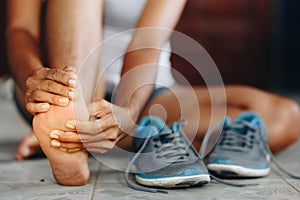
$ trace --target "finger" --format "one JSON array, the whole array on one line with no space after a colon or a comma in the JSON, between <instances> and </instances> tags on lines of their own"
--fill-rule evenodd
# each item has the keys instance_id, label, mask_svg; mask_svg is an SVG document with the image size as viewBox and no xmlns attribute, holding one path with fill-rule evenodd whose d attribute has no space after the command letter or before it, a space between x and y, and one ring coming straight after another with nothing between
<instances>
[{"instance_id":1,"label":"finger","mask_svg":"<svg viewBox=\"0 0 300 200\"><path fill-rule=\"evenodd\" d=\"M84 145L86 145L86 143L93 143L100 142L108 140L116 140L118 136L118 129L116 128L111 128L103 132L98 134L92 135L78 134L80 135L79 137L83 140L81 140Z\"/></svg>"},{"instance_id":2,"label":"finger","mask_svg":"<svg viewBox=\"0 0 300 200\"><path fill-rule=\"evenodd\" d=\"M67 106L69 102L69 98L64 97L54 94L39 90L36 90L31 93L31 98L30 96L31 101L36 102L47 102L47 103L56 105L61 106Z\"/></svg>"},{"instance_id":3,"label":"finger","mask_svg":"<svg viewBox=\"0 0 300 200\"><path fill-rule=\"evenodd\" d=\"M105 131L109 128L114 127L118 126L117 125L112 115L107 115L102 118L94 121L77 121L71 120L66 123L66 127L71 129L74 128L80 133L85 133L96 134Z\"/></svg>"},{"instance_id":4,"label":"finger","mask_svg":"<svg viewBox=\"0 0 300 200\"><path fill-rule=\"evenodd\" d=\"M78 152L82 150L81 148L76 148L72 149L67 149L68 154L69 153L73 153Z\"/></svg>"},{"instance_id":5,"label":"finger","mask_svg":"<svg viewBox=\"0 0 300 200\"><path fill-rule=\"evenodd\" d=\"M30 113L34 115L34 114L46 112L50 109L50 104L48 103L36 103L30 102L26 104L26 110Z\"/></svg>"},{"instance_id":6,"label":"finger","mask_svg":"<svg viewBox=\"0 0 300 200\"><path fill-rule=\"evenodd\" d=\"M74 143L81 142L81 139L79 135L75 132L68 132L57 130L52 130L50 133L50 138L58 140L60 142L70 142Z\"/></svg>"},{"instance_id":7,"label":"finger","mask_svg":"<svg viewBox=\"0 0 300 200\"><path fill-rule=\"evenodd\" d=\"M103 133L93 135L87 134L78 134L75 132L68 132L57 130L52 130L50 133L50 138L55 139L62 143L70 142L74 143L78 142L87 143L96 142L100 142L104 140L117 140L119 136L118 133L118 129L112 128L110 129L109 129Z\"/></svg>"},{"instance_id":8,"label":"finger","mask_svg":"<svg viewBox=\"0 0 300 200\"><path fill-rule=\"evenodd\" d=\"M90 148L85 150L89 152L99 153L103 154L108 152L110 149L96 148Z\"/></svg>"},{"instance_id":9,"label":"finger","mask_svg":"<svg viewBox=\"0 0 300 200\"><path fill-rule=\"evenodd\" d=\"M109 129L109 128L118 127L118 125L116 121L115 120L114 116L111 114L107 114L109 115L106 115L103 117L97 120L96 120L104 132L105 131Z\"/></svg>"},{"instance_id":10,"label":"finger","mask_svg":"<svg viewBox=\"0 0 300 200\"><path fill-rule=\"evenodd\" d=\"M71 143L59 142L58 140L54 139L52 139L50 143L52 147L59 148L65 148L70 149L79 148L83 148L83 144L81 143Z\"/></svg>"},{"instance_id":11,"label":"finger","mask_svg":"<svg viewBox=\"0 0 300 200\"><path fill-rule=\"evenodd\" d=\"M55 69L47 69L49 70L45 71L44 77L47 79L55 81L71 87L75 87L76 85L77 76L76 73L73 72L73 70L67 71ZM72 68L68 68L66 69L70 69Z\"/></svg>"},{"instance_id":12,"label":"finger","mask_svg":"<svg viewBox=\"0 0 300 200\"><path fill-rule=\"evenodd\" d=\"M104 139L112 140L112 141L117 139L119 133L119 129L117 128L112 128L108 129L104 132L98 135L104 135L102 136L106 138Z\"/></svg>"},{"instance_id":13,"label":"finger","mask_svg":"<svg viewBox=\"0 0 300 200\"><path fill-rule=\"evenodd\" d=\"M42 80L38 86L37 88L46 92L52 93L55 94L63 96L61 97L66 97L72 99L76 99L78 98L78 94L75 89L61 84L52 80Z\"/></svg>"},{"instance_id":14,"label":"finger","mask_svg":"<svg viewBox=\"0 0 300 200\"><path fill-rule=\"evenodd\" d=\"M109 102L103 99L102 100L95 102L92 103L87 106L88 110L91 116L92 115L97 115L99 113L107 114L111 112L112 112L113 107L112 109L112 107L113 105Z\"/></svg>"},{"instance_id":15,"label":"finger","mask_svg":"<svg viewBox=\"0 0 300 200\"><path fill-rule=\"evenodd\" d=\"M66 123L66 127L75 130L77 130L78 133L85 134L83 133L90 134L97 134L102 132L103 131L100 125L97 120L95 121L77 121L71 120Z\"/></svg>"},{"instance_id":16,"label":"finger","mask_svg":"<svg viewBox=\"0 0 300 200\"><path fill-rule=\"evenodd\" d=\"M86 143L84 144L85 148L89 151L92 149L106 149L108 150L113 149L116 143L115 141L105 140L104 140L100 142Z\"/></svg>"},{"instance_id":17,"label":"finger","mask_svg":"<svg viewBox=\"0 0 300 200\"><path fill-rule=\"evenodd\" d=\"M72 72L72 73L76 74L76 69L74 67L70 66L66 66L63 70L63 71L68 72Z\"/></svg>"},{"instance_id":18,"label":"finger","mask_svg":"<svg viewBox=\"0 0 300 200\"><path fill-rule=\"evenodd\" d=\"M37 77L39 79L47 79L55 81L71 87L75 87L76 85L77 75L71 71L65 71L57 69L43 68L42 68L35 71L32 77ZM33 78L35 79L37 78Z\"/></svg>"},{"instance_id":19,"label":"finger","mask_svg":"<svg viewBox=\"0 0 300 200\"><path fill-rule=\"evenodd\" d=\"M99 141L103 139L101 138L105 139L105 136L100 137L97 135L91 136L93 135L87 134L79 134L76 132L72 132L56 130L52 130L50 133L50 138L58 140L60 142L65 142L63 143L70 142L75 143L80 142L84 142ZM99 135L101 135L100 133Z\"/></svg>"},{"instance_id":20,"label":"finger","mask_svg":"<svg viewBox=\"0 0 300 200\"><path fill-rule=\"evenodd\" d=\"M64 152L73 153L78 152L83 150L80 148L69 149L65 148L59 148L60 151Z\"/></svg>"},{"instance_id":21,"label":"finger","mask_svg":"<svg viewBox=\"0 0 300 200\"><path fill-rule=\"evenodd\" d=\"M104 137L102 136L101 141L100 140L98 141L94 140L93 142L84 142L83 144L89 151L92 148L110 149L112 149L116 144L119 140L123 138L125 134L118 135L116 130L110 129L111 131L111 133L108 133L104 134L100 134L100 135L105 135ZM113 134L116 134L112 137L113 139L108 138L107 135Z\"/></svg>"},{"instance_id":22,"label":"finger","mask_svg":"<svg viewBox=\"0 0 300 200\"><path fill-rule=\"evenodd\" d=\"M95 147L96 148L85 149L87 148L81 149L79 150L81 151L90 152L99 153L103 154L109 151L110 149ZM67 149L63 151L69 152L70 150L70 153L73 153L73 149ZM79 149L74 149L77 150Z\"/></svg>"}]
</instances>

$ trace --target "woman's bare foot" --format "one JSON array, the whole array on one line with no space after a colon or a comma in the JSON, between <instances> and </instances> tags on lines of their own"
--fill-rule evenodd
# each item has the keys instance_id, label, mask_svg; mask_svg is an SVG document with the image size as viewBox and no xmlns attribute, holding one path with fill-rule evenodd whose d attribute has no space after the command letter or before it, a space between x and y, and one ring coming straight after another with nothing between
<instances>
[{"instance_id":1,"label":"woman's bare foot","mask_svg":"<svg viewBox=\"0 0 300 200\"><path fill-rule=\"evenodd\" d=\"M61 107L52 105L48 112L39 114L34 117L33 122L33 129L43 151L47 157L50 163L54 177L59 184L66 185L83 185L87 183L89 177L88 158L87 152L83 151L72 153L63 152L57 148L50 146L51 140L49 134L51 130L63 130L67 131L65 124L68 120L77 119L83 120L87 120L89 116L86 106L83 100L82 99L75 101L70 101L69 105L65 107Z\"/></svg>"},{"instance_id":2,"label":"woman's bare foot","mask_svg":"<svg viewBox=\"0 0 300 200\"><path fill-rule=\"evenodd\" d=\"M21 141L15 154L15 159L17 160L21 160L37 154L41 153L41 149L38 141L36 137L32 131L30 134L29 134Z\"/></svg>"}]
</instances>

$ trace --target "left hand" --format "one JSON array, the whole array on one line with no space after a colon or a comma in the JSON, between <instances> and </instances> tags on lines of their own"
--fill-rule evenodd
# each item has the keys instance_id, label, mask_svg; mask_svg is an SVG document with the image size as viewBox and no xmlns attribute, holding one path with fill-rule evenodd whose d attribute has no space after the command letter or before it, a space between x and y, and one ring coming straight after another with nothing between
<instances>
[{"instance_id":1,"label":"left hand","mask_svg":"<svg viewBox=\"0 0 300 200\"><path fill-rule=\"evenodd\" d=\"M40 68L34 71L31 76L26 79L26 84L27 90L25 96L26 107L27 111L33 115L44 112L46 112L50 109L50 105L67 106L70 100L75 100L79 97L76 91L76 82L77 78L76 71L73 67L67 66L63 70L47 68Z\"/></svg>"},{"instance_id":2,"label":"left hand","mask_svg":"<svg viewBox=\"0 0 300 200\"><path fill-rule=\"evenodd\" d=\"M104 153L113 148L120 139L124 138L126 134L133 133L135 126L135 122L132 118L130 114L129 109L112 104L105 100L100 100L89 105L88 107L91 118L95 118L88 121L76 121L72 120L67 122L66 127L75 131L71 132L67 132L56 130L51 131L50 136L52 138L51 145L58 148L63 151L74 152L82 150L86 150L99 153Z\"/></svg>"}]
</instances>

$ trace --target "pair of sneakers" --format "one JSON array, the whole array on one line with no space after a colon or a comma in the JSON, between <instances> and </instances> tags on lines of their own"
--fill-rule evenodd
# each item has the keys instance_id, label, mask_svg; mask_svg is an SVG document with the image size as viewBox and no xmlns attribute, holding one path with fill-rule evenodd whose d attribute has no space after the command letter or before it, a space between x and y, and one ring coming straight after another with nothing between
<instances>
[{"instance_id":1,"label":"pair of sneakers","mask_svg":"<svg viewBox=\"0 0 300 200\"><path fill-rule=\"evenodd\" d=\"M208 140L211 143L212 134L214 130L207 134L202 145L202 156L196 151L187 138L181 128L184 124L183 121L175 122L169 128L159 117L150 116L144 117L137 126L133 143L133 149L134 154L126 170L125 177L126 182L131 188L151 192L166 192L157 188L166 188L187 187L197 185L203 185L211 181L211 177L217 180L221 180L217 177L230 178L234 177L247 178L262 177L268 175L270 171L270 160L274 158L268 146L266 128L262 120L259 115L253 112L243 112L232 122L227 116L222 124L221 135L220 133L215 141L213 138L213 148L207 146ZM129 170L134 165L136 169L135 178L140 185L132 184L128 179ZM235 186L244 186L239 184ZM205 153L210 150L209 154ZM228 185L236 185L230 183Z\"/></svg>"}]
</instances>

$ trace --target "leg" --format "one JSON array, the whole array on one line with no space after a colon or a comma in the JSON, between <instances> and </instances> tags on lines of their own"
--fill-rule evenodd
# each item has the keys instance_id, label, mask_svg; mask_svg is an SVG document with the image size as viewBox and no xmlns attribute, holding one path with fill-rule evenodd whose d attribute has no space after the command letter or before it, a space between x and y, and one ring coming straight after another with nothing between
<instances>
[{"instance_id":1,"label":"leg","mask_svg":"<svg viewBox=\"0 0 300 200\"><path fill-rule=\"evenodd\" d=\"M261 115L267 125L269 137L269 145L274 152L278 152L294 142L298 139L300 132L300 112L298 104L291 100L249 87L241 86L227 86L226 89L227 100L226 115L232 118L236 117L240 112L250 110L255 111ZM163 92L153 99L146 109L144 115L150 114L165 117L165 112L167 115L166 121L170 126L170 123L177 120L182 117L187 118L188 122L189 122L187 127L185 127L185 131L190 139L194 138L193 143L197 149L200 147L203 137L211 123L217 122L215 121L211 121L211 107L212 105L209 94L207 89L203 87L195 87L194 90L198 98L200 114L200 119L195 111L195 105L188 101L191 91L183 86L179 86L172 89L173 94L168 91ZM214 112L218 115L213 119L219 120L224 117L223 108L224 103L220 102L216 106L214 103L214 108L219 111ZM217 91L221 88L215 87L211 89ZM179 103L178 99L187 99ZM183 113L180 108L185 108ZM153 105L161 105L159 107ZM195 129L197 134L195 137Z\"/></svg>"},{"instance_id":2,"label":"leg","mask_svg":"<svg viewBox=\"0 0 300 200\"><path fill-rule=\"evenodd\" d=\"M97 76L101 69L99 59L101 53L100 47L91 55L88 54L101 42L101 29L102 17L103 1L91 0L86 1L74 0L67 0L63 1L57 0L47 2L46 17L46 34L48 61L51 67L61 69L67 66L71 66L76 67L79 72L79 79L84 90L84 95L86 102L90 102L94 96L94 91L98 91L95 98L99 99L104 96L104 85L99 83L97 88L96 86ZM21 159L25 158L36 152L28 150L38 149L39 145L34 135L30 135L23 140L16 153L16 158ZM17 97L24 110L26 110L22 94L19 90L16 90ZM85 60L88 55L88 60Z\"/></svg>"},{"instance_id":3,"label":"leg","mask_svg":"<svg viewBox=\"0 0 300 200\"><path fill-rule=\"evenodd\" d=\"M79 93L81 98L79 100L72 102L66 107L51 106L51 109L46 113L39 114L34 117L33 124L34 132L38 139L42 149L49 160L54 176L58 183L65 185L81 185L86 183L89 176L89 172L87 160L87 152L83 151L72 153L66 153L54 148L50 146L50 141L49 132L54 129L62 130L66 130L65 125L67 121L72 119L83 120L89 120L89 115L85 104L91 102L95 92L97 78L99 67L97 63L100 55L93 54L86 63L85 60L91 50L99 44L101 36L100 27L101 27L102 1L92 0L87 1L73 0L68 0L62 1L58 0L48 1L46 21L46 28L47 32L46 36L47 42L48 58L50 66L61 69L65 66L72 66L77 67L79 79L82 89Z\"/></svg>"},{"instance_id":4,"label":"leg","mask_svg":"<svg viewBox=\"0 0 300 200\"><path fill-rule=\"evenodd\" d=\"M298 103L290 99L286 98L266 92L251 87L239 86L229 86L226 90L227 94L227 98L228 106L233 107L238 107L244 110L251 110L255 111L261 115L267 126L268 133L269 137L269 144L272 151L276 153L282 150L287 147L293 143L299 138L300 134L300 111ZM237 115L234 113L230 113L230 108L227 113L233 117Z\"/></svg>"},{"instance_id":5,"label":"leg","mask_svg":"<svg viewBox=\"0 0 300 200\"><path fill-rule=\"evenodd\" d=\"M67 0L63 1L57 0L53 0L48 2L46 14L46 44L49 64L53 68L63 69L66 66L71 66L76 67L86 103L90 103L95 94L98 78L101 68L100 62L101 52L101 48L94 48L101 43L102 33L101 29L102 25L103 0L90 0L86 1L76 0ZM101 97L103 97L104 93L100 93ZM104 87L101 83L102 91Z\"/></svg>"}]
</instances>

